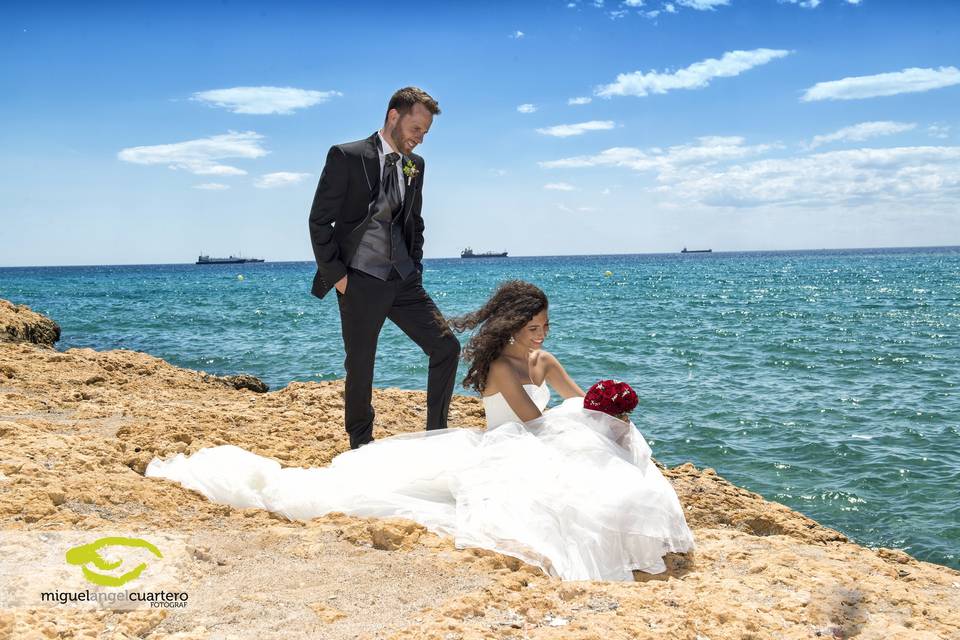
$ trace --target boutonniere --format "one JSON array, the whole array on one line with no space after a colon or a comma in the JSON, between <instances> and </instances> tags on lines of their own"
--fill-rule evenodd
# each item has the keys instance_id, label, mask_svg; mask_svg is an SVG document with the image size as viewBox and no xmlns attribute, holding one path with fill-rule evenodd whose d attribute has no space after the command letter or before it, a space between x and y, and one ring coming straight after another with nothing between
<instances>
[{"instance_id":1,"label":"boutonniere","mask_svg":"<svg viewBox=\"0 0 960 640\"><path fill-rule=\"evenodd\" d=\"M407 160L402 169L403 173L407 178L407 186L411 186L412 180L418 176L420 172L412 160Z\"/></svg>"}]
</instances>

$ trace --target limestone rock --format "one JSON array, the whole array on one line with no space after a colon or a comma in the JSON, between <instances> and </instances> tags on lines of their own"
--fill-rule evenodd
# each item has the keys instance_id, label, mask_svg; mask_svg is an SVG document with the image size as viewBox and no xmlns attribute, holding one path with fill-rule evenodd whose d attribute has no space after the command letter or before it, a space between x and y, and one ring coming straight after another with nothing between
<instances>
[{"instance_id":1,"label":"limestone rock","mask_svg":"<svg viewBox=\"0 0 960 640\"><path fill-rule=\"evenodd\" d=\"M561 582L510 556L479 549L456 549L454 541L404 519L359 518L335 513L303 524L259 510L217 505L178 484L141 475L149 460L231 443L294 467L324 466L350 447L343 426L343 381L297 382L275 392L239 393L232 382L177 367L142 352L71 349L61 353L28 341L0 341L0 527L6 535L57 531L122 532L147 538L159 531L191 538L178 568L177 586L190 593L191 605L183 610L110 611L48 606L4 608L5 575L0 581L0 638L112 638L158 640L220 638L375 638L434 640L524 637L540 639L675 638L720 640L782 638L960 638L960 571L916 560L902 551L866 548L799 513L731 484L715 471L686 464L664 470L685 509L697 546L695 553L668 555L666 573L655 576L636 572L634 582ZM376 438L424 429L425 392L375 389ZM484 427L483 407L477 397L454 396L450 424L463 427ZM5 567L20 579L36 579L33 566ZM0 304L1 327L8 327L14 313L10 304Z\"/></svg>"},{"instance_id":2,"label":"limestone rock","mask_svg":"<svg viewBox=\"0 0 960 640\"><path fill-rule=\"evenodd\" d=\"M43 315L33 311L25 305L17 305L6 300L0 299L0 341L17 342L28 342L51 347L60 339L61 329L57 323Z\"/></svg>"}]
</instances>

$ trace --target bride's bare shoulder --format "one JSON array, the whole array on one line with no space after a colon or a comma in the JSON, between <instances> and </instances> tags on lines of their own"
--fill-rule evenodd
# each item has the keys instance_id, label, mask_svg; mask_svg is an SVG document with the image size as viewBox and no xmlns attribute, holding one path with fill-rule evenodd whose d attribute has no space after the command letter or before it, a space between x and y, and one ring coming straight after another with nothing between
<instances>
[{"instance_id":1,"label":"bride's bare shoulder","mask_svg":"<svg viewBox=\"0 0 960 640\"><path fill-rule=\"evenodd\" d=\"M499 357L490 363L485 386L484 385L483 396L489 396L501 391L504 385L508 383L511 375L515 375L511 365L503 357Z\"/></svg>"},{"instance_id":2,"label":"bride's bare shoulder","mask_svg":"<svg viewBox=\"0 0 960 640\"><path fill-rule=\"evenodd\" d=\"M492 378L499 380L511 379L517 376L513 365L505 358L501 356L492 361L491 361L488 373L488 380Z\"/></svg>"},{"instance_id":3,"label":"bride's bare shoulder","mask_svg":"<svg viewBox=\"0 0 960 640\"><path fill-rule=\"evenodd\" d=\"M546 368L553 366L560 364L559 363L556 357L546 350L541 349L531 353L531 365Z\"/></svg>"}]
</instances>

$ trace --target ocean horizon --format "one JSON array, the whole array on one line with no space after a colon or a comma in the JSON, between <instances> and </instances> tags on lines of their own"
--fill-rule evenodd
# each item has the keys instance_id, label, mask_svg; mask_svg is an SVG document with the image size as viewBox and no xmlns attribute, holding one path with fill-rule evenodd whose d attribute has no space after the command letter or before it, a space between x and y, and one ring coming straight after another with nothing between
<instances>
[{"instance_id":1,"label":"ocean horizon","mask_svg":"<svg viewBox=\"0 0 960 640\"><path fill-rule=\"evenodd\" d=\"M867 247L815 248L785 249L764 249L718 250L708 248L706 252L715 255L762 255L844 252L886 252L960 249L960 244L954 245L887 246ZM589 254L550 254L510 255L505 259L518 258L577 258L645 256L702 255L703 251L692 248L686 255L681 251ZM196 265L196 258L186 262L126 263L104 263L48 265L0 265L0 269L63 268L76 267L110 267ZM274 264L285 264L314 263L314 259L302 259L298 260L264 260ZM424 258L424 261L460 259L460 255ZM242 256L247 258L260 256Z\"/></svg>"},{"instance_id":2,"label":"ocean horizon","mask_svg":"<svg viewBox=\"0 0 960 640\"><path fill-rule=\"evenodd\" d=\"M804 513L866 545L902 548L918 558L959 568L960 516L956 487L960 486L960 399L957 368L960 357L960 246L730 252L544 256L472 260L437 258L425 260L424 285L447 316L477 309L500 281L517 277L538 284L550 298L551 333L546 343L583 389L602 377L629 381L642 399L632 418L661 462L712 467L730 481ZM176 365L217 374L250 373L277 390L292 382L343 378L343 352L335 300L311 297L312 260L200 266L192 264L0 267L0 297L49 315L64 331L57 348L131 349L152 354ZM381 335L374 384L379 387L425 389L427 357L389 322Z\"/></svg>"}]
</instances>

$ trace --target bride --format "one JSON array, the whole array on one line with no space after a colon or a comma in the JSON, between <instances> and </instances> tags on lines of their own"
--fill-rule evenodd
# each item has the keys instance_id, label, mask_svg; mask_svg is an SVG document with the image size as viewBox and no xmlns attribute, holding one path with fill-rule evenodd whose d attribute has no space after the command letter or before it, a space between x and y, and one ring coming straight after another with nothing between
<instances>
[{"instance_id":1,"label":"bride","mask_svg":"<svg viewBox=\"0 0 960 640\"><path fill-rule=\"evenodd\" d=\"M369 517L401 517L411 519L440 534L453 536L457 548L480 547L516 557L564 580L633 580L632 569L656 574L665 570L665 553L691 551L694 542L675 491L653 463L649 446L630 421L583 408L583 393L555 357L541 348L549 330L547 297L538 287L518 280L502 284L480 310L449 321L456 331L476 329L463 353L470 366L463 385L482 393L487 429L456 428L395 435L340 454L325 468L282 468L276 461L230 445L204 448L186 458L182 453L166 461L155 458L147 467L146 476L171 479L217 502L241 508L260 507L300 521L333 512ZM547 411L551 387L565 400Z\"/></svg>"}]
</instances>

